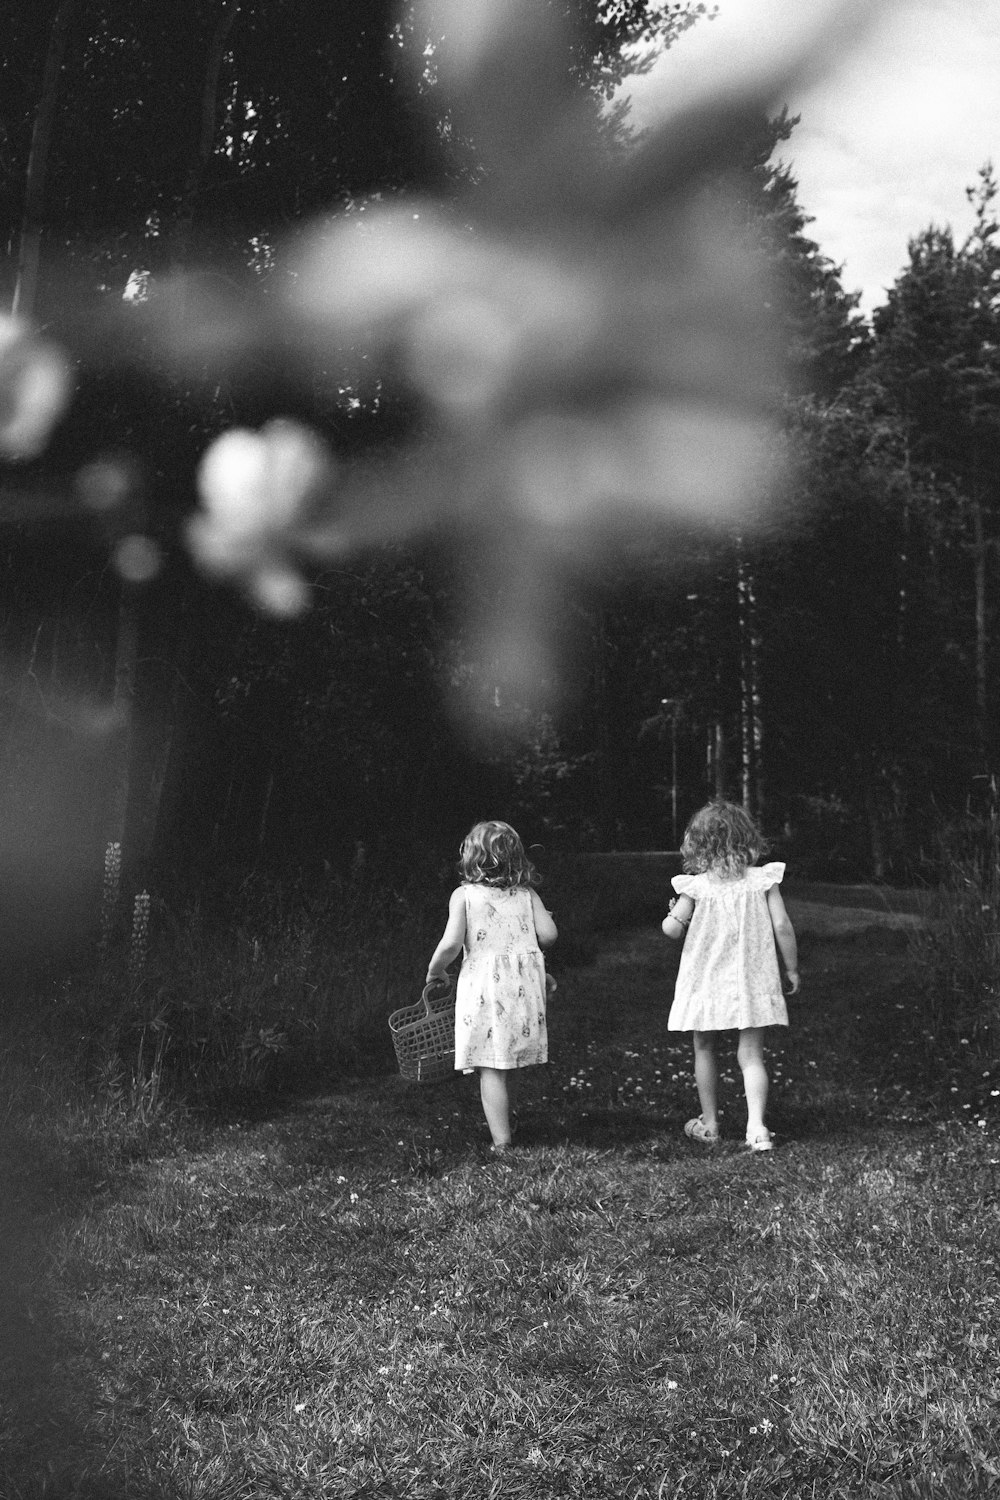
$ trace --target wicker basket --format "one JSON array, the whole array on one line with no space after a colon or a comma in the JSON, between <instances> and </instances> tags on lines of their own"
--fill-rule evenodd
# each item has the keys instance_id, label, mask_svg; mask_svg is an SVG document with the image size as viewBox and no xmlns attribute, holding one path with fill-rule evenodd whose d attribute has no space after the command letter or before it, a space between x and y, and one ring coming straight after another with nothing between
<instances>
[{"instance_id":1,"label":"wicker basket","mask_svg":"<svg viewBox=\"0 0 1000 1500\"><path fill-rule=\"evenodd\" d=\"M396 1010L389 1016L389 1025L401 1075L408 1080L420 1083L438 1082L455 1075L455 1000L453 982L450 977L429 981L424 989L419 1003Z\"/></svg>"}]
</instances>

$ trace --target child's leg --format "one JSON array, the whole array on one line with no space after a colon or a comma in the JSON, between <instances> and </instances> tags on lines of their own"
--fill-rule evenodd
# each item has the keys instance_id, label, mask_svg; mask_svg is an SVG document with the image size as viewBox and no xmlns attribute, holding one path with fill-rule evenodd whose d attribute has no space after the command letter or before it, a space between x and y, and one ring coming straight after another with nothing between
<instances>
[{"instance_id":1,"label":"child's leg","mask_svg":"<svg viewBox=\"0 0 1000 1500\"><path fill-rule=\"evenodd\" d=\"M755 1132L763 1127L768 1091L768 1077L763 1055L764 1028L745 1028L740 1032L737 1055L742 1072L748 1112L747 1134L750 1138Z\"/></svg>"},{"instance_id":2,"label":"child's leg","mask_svg":"<svg viewBox=\"0 0 1000 1500\"><path fill-rule=\"evenodd\" d=\"M711 1131L718 1127L717 1097L717 1066L715 1054L715 1033L695 1031L693 1035L695 1079L698 1092L702 1119L706 1127Z\"/></svg>"},{"instance_id":3,"label":"child's leg","mask_svg":"<svg viewBox=\"0 0 1000 1500\"><path fill-rule=\"evenodd\" d=\"M511 1141L510 1118L507 1071L483 1067L480 1070L480 1087L482 1104L494 1146L499 1147L509 1145Z\"/></svg>"},{"instance_id":4,"label":"child's leg","mask_svg":"<svg viewBox=\"0 0 1000 1500\"><path fill-rule=\"evenodd\" d=\"M514 1068L507 1071L505 1076L508 1096L508 1106L510 1130L513 1138L516 1127L515 1122L520 1085L520 1069Z\"/></svg>"}]
</instances>

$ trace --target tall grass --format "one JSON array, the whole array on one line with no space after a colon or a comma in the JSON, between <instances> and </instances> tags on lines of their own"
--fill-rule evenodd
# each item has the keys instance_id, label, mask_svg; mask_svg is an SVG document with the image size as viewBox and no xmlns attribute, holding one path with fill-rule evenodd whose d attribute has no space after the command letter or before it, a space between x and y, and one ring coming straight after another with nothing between
<instances>
[{"instance_id":1,"label":"tall grass","mask_svg":"<svg viewBox=\"0 0 1000 1500\"><path fill-rule=\"evenodd\" d=\"M995 1057L1000 1039L1000 810L994 805L984 816L964 818L947 826L941 833L941 875L929 921L913 931L910 951L923 1004L924 1035L929 1059L946 1065L966 1054L971 1061Z\"/></svg>"},{"instance_id":2,"label":"tall grass","mask_svg":"<svg viewBox=\"0 0 1000 1500\"><path fill-rule=\"evenodd\" d=\"M93 957L80 962L75 972L36 980L8 1005L3 1066L6 1108L24 1114L89 1107L94 1119L147 1126L169 1105L201 1107L250 1102L325 1078L384 1070L393 1058L386 1019L391 1009L414 1000L446 907L432 879L399 890L359 878L330 881L318 896L249 883L226 905L198 900L176 911L162 901L138 898L131 927L110 935L106 922Z\"/></svg>"}]
</instances>

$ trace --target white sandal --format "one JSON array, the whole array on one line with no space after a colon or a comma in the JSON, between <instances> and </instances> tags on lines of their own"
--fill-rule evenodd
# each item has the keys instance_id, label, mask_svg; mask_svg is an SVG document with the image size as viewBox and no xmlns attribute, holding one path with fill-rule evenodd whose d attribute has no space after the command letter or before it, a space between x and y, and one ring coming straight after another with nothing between
<instances>
[{"instance_id":1,"label":"white sandal","mask_svg":"<svg viewBox=\"0 0 1000 1500\"><path fill-rule=\"evenodd\" d=\"M746 1139L746 1146L751 1152L758 1153L767 1152L773 1150L773 1138L771 1132L765 1127L760 1127L752 1136L748 1133Z\"/></svg>"},{"instance_id":2,"label":"white sandal","mask_svg":"<svg viewBox=\"0 0 1000 1500\"><path fill-rule=\"evenodd\" d=\"M713 1146L719 1144L720 1134L718 1127L712 1130L704 1124L704 1119L700 1116L685 1123L684 1132L687 1137L704 1145Z\"/></svg>"}]
</instances>

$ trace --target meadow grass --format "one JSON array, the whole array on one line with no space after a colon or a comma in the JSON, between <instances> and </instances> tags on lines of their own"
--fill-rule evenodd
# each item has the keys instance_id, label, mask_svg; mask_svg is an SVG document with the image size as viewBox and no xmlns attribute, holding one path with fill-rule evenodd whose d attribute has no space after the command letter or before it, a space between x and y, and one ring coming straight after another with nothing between
<instances>
[{"instance_id":1,"label":"meadow grass","mask_svg":"<svg viewBox=\"0 0 1000 1500\"><path fill-rule=\"evenodd\" d=\"M510 1165L491 1159L473 1078L422 1090L391 1076L358 1079L254 1113L160 1115L129 1142L82 1113L45 1124L35 1115L9 1119L5 1138L8 1218L4 1255L20 1298L8 1308L6 1414L0 1438L0 1492L6 1500L257 1500L261 1497L734 1497L963 1496L994 1493L1000 1484L997 1343L1000 1332L1000 1123L989 1069L969 1070L943 1089L928 1080L905 939L891 932L802 944L806 992L771 1053L773 1155L747 1156L735 1058L724 1061L726 1144L710 1155L684 1140L681 1124L696 1109L687 1039L664 1030L677 953L653 932L607 941L592 966L564 972L551 1010L552 1062L523 1079L518 1150Z\"/></svg>"}]
</instances>

